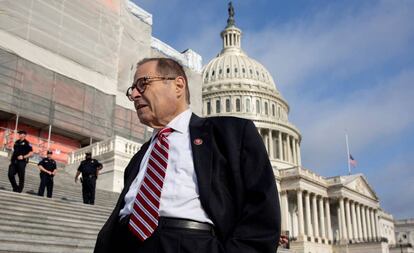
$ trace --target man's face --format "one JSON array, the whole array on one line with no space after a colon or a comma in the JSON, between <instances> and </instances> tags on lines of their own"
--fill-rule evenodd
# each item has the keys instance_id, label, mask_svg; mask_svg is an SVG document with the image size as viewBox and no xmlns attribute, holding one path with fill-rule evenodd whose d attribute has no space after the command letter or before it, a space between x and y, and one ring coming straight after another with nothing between
<instances>
[{"instance_id":1,"label":"man's face","mask_svg":"<svg viewBox=\"0 0 414 253\"><path fill-rule=\"evenodd\" d=\"M157 81L152 81L145 87L145 91L142 93L133 88L132 95L139 120L142 123L153 128L160 128L164 127L176 116L180 113L179 108L178 89L175 84L175 80L155 80ZM159 77L163 76L156 71L156 61L150 61L139 66L135 74L134 81L145 76L150 77Z\"/></svg>"},{"instance_id":2,"label":"man's face","mask_svg":"<svg viewBox=\"0 0 414 253\"><path fill-rule=\"evenodd\" d=\"M47 156L47 158L51 158L52 156L53 155L48 153Z\"/></svg>"},{"instance_id":3,"label":"man's face","mask_svg":"<svg viewBox=\"0 0 414 253\"><path fill-rule=\"evenodd\" d=\"M25 139L26 135L26 134L21 133L20 135L19 133L19 138L21 141Z\"/></svg>"}]
</instances>

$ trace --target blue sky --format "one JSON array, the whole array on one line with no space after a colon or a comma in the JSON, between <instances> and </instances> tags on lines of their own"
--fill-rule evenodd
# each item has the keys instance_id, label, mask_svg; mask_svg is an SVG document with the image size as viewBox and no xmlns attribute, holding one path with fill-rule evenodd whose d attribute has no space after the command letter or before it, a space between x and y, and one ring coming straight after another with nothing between
<instances>
[{"instance_id":1,"label":"blue sky","mask_svg":"<svg viewBox=\"0 0 414 253\"><path fill-rule=\"evenodd\" d=\"M363 173L380 198L383 209L398 218L414 218L414 15L414 0L348 0L344 1L310 0L241 0L234 1L236 25L243 30L242 47L249 56L261 62L271 73L280 91L292 108L288 118L302 131L302 158L304 166L324 176L343 175L347 173L345 137L345 130L349 135L351 153L359 163L354 173ZM225 26L227 17L227 1L135 0L138 5L153 14L153 35L180 51L190 48L202 55L205 64L221 50L220 33Z\"/></svg>"}]
</instances>

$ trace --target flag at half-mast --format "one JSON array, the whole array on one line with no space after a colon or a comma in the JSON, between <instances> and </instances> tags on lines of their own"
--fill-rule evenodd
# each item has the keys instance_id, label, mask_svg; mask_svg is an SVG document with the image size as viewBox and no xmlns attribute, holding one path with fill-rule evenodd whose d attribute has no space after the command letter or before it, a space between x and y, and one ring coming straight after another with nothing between
<instances>
[{"instance_id":1,"label":"flag at half-mast","mask_svg":"<svg viewBox=\"0 0 414 253\"><path fill-rule=\"evenodd\" d=\"M350 153L349 158L349 162L351 166L355 168L357 166L357 162Z\"/></svg>"}]
</instances>

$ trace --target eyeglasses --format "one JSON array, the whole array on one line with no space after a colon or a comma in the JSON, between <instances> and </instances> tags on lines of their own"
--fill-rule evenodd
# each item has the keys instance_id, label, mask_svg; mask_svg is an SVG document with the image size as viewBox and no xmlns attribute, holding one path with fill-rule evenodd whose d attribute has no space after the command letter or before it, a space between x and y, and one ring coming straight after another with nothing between
<instances>
[{"instance_id":1,"label":"eyeglasses","mask_svg":"<svg viewBox=\"0 0 414 253\"><path fill-rule=\"evenodd\" d=\"M143 76L145 77L138 78L132 85L132 86L127 89L126 96L127 96L129 100L134 101L132 94L133 89L136 88L138 92L142 94L145 92L146 86L148 86L151 82L165 80L174 80L177 78L175 77L169 77L151 76Z\"/></svg>"}]
</instances>

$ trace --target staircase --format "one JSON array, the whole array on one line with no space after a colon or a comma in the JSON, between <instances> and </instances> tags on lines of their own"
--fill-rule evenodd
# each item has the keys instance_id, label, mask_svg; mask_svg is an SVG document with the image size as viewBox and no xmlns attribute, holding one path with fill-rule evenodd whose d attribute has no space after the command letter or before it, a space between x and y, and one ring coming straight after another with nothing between
<instances>
[{"instance_id":1,"label":"staircase","mask_svg":"<svg viewBox=\"0 0 414 253\"><path fill-rule=\"evenodd\" d=\"M86 253L92 253L97 234L111 212L118 198L119 194L107 191L97 190L96 195L95 205L85 205L82 200L81 183L74 183L74 175L67 173L64 169L60 168L54 180L53 198L39 197L37 193L40 181L37 165L27 164L24 192L20 193L11 192L11 187L7 176L9 160L0 156L0 253L75 253L79 252Z\"/></svg>"}]
</instances>

